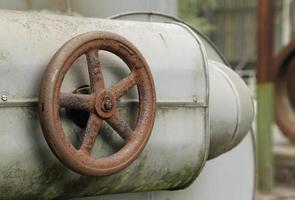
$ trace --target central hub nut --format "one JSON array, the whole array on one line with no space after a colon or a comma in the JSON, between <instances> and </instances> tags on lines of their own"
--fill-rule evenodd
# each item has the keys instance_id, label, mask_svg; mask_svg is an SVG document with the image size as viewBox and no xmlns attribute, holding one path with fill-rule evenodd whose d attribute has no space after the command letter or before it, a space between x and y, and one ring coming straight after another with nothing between
<instances>
[{"instance_id":1,"label":"central hub nut","mask_svg":"<svg viewBox=\"0 0 295 200\"><path fill-rule=\"evenodd\" d=\"M106 91L97 95L96 100L95 106L97 114L101 117L104 118L110 118L114 113L116 109L117 103L116 99L114 97L110 92Z\"/></svg>"},{"instance_id":2,"label":"central hub nut","mask_svg":"<svg viewBox=\"0 0 295 200\"><path fill-rule=\"evenodd\" d=\"M102 109L107 112L108 111L112 110L113 106L113 104L111 98L109 96L105 96L103 102Z\"/></svg>"}]
</instances>

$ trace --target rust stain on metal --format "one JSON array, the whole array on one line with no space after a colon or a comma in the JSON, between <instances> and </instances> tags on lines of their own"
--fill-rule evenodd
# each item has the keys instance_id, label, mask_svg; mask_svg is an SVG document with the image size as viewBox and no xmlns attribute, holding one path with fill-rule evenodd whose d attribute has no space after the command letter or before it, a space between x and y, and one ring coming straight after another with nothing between
<instances>
[{"instance_id":1,"label":"rust stain on metal","mask_svg":"<svg viewBox=\"0 0 295 200\"><path fill-rule=\"evenodd\" d=\"M59 49L50 62L43 76L39 99L39 109L41 124L45 138L51 149L62 163L78 173L89 176L101 176L110 175L120 171L130 165L141 153L149 138L154 124L156 104L156 98L154 85L151 73L148 65L144 58L134 45L124 38L116 34L109 32L91 32L79 35L70 40ZM88 111L90 115L85 131L84 139L79 149L75 149L64 133L61 123L59 112L60 106L69 109L84 110ZM73 63L83 54L86 54L90 81L90 94L68 94L60 93L61 84L66 73ZM120 81L109 89L105 89L104 79L98 55L98 50L104 50L113 53L118 56L127 64L131 71L130 75ZM95 141L100 129L103 119L125 140L125 145L116 153L107 157L95 159L91 154ZM117 104L120 98L130 89L137 85L139 97L139 105L138 118L134 129L122 118L117 110Z\"/></svg>"},{"instance_id":2,"label":"rust stain on metal","mask_svg":"<svg viewBox=\"0 0 295 200\"><path fill-rule=\"evenodd\" d=\"M258 3L258 22L257 31L257 82L260 83L264 83L273 81L275 72L274 73L273 56L273 1L267 0L259 0Z\"/></svg>"},{"instance_id":3,"label":"rust stain on metal","mask_svg":"<svg viewBox=\"0 0 295 200\"><path fill-rule=\"evenodd\" d=\"M287 137L293 141L295 141L295 78L294 80L295 74L295 39L289 45L284 48L278 56L276 60L276 67L275 98L275 107L276 121L278 125L282 131Z\"/></svg>"}]
</instances>

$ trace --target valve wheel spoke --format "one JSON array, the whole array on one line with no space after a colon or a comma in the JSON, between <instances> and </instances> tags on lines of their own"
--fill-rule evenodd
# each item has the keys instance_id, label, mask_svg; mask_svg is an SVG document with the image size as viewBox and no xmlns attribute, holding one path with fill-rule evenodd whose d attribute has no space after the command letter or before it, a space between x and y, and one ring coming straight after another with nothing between
<instances>
[{"instance_id":1,"label":"valve wheel spoke","mask_svg":"<svg viewBox=\"0 0 295 200\"><path fill-rule=\"evenodd\" d=\"M93 148L97 137L99 133L100 128L102 123L102 119L99 118L97 114L91 113L86 127L84 137L82 143L80 147L80 151L90 154Z\"/></svg>"},{"instance_id":2,"label":"valve wheel spoke","mask_svg":"<svg viewBox=\"0 0 295 200\"><path fill-rule=\"evenodd\" d=\"M90 94L89 95L81 94L73 94L61 93L60 96L60 106L68 109L85 110L90 112L93 110L94 110L95 99L94 95Z\"/></svg>"},{"instance_id":3,"label":"valve wheel spoke","mask_svg":"<svg viewBox=\"0 0 295 200\"><path fill-rule=\"evenodd\" d=\"M116 112L113 116L106 120L109 125L125 140L129 140L132 136L133 131L127 122L122 118L120 116L118 112Z\"/></svg>"},{"instance_id":4,"label":"valve wheel spoke","mask_svg":"<svg viewBox=\"0 0 295 200\"><path fill-rule=\"evenodd\" d=\"M104 89L105 88L104 79L102 71L102 68L99 59L98 50L96 49L92 49L87 52L86 53L87 62L89 75L90 79L90 87L92 92L93 92Z\"/></svg>"},{"instance_id":5,"label":"valve wheel spoke","mask_svg":"<svg viewBox=\"0 0 295 200\"><path fill-rule=\"evenodd\" d=\"M121 80L113 86L110 88L110 92L114 95L115 99L117 99L117 100L122 96L127 93L127 91L133 87L137 84L136 74L135 72L131 72L128 76Z\"/></svg>"}]
</instances>

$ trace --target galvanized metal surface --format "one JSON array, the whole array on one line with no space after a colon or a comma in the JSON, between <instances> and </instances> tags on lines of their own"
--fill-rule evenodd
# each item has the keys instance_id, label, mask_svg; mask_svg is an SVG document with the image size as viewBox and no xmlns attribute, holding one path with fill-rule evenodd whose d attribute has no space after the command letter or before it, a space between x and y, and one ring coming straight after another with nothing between
<instances>
[{"instance_id":1,"label":"galvanized metal surface","mask_svg":"<svg viewBox=\"0 0 295 200\"><path fill-rule=\"evenodd\" d=\"M156 192L136 194L116 195L111 195L100 197L106 199L146 199L151 200L155 199L159 200L170 199L176 200L183 199L204 199L208 200L225 199L231 200L241 199L255 199L256 182L256 178L254 175L256 171L255 154L256 156L255 145L255 139L254 132L251 131L241 143L235 148L228 153L210 161L204 168L195 182L188 188L182 191ZM224 120L231 115L223 115L233 108L234 102L229 101L229 96L225 94L227 101L220 101L216 94L224 91L222 78L214 78L214 76L223 76L230 84L232 80L222 73L218 74L213 70L210 71L210 101L214 102L214 96L218 98L216 102L219 102L224 110L216 109L216 104L209 103L209 110L214 112L209 116L214 116L214 114L222 115L219 119ZM137 21L156 22L179 22L185 24L185 23L174 17L165 15L160 13L138 11L140 12L133 12L120 14L110 17L114 19ZM218 62L229 66L229 65L225 58L203 34L192 28L200 38L205 47L208 58L213 61L217 62L218 65L210 65L214 68L218 68L221 64L218 64ZM218 137L223 125L222 125L212 130ZM226 143L226 137L222 138L215 137L215 142ZM211 136L210 143L211 147L214 146L214 138ZM244 97L242 96L236 95L236 100ZM244 90L245 88L242 83L241 88L238 89ZM226 178L227 182L223 182ZM221 148L225 146L220 145ZM246 133L239 135L242 136ZM246 103L248 98L246 97Z\"/></svg>"},{"instance_id":2,"label":"galvanized metal surface","mask_svg":"<svg viewBox=\"0 0 295 200\"><path fill-rule=\"evenodd\" d=\"M0 38L5 38L0 48L2 57L0 65L3 72L0 80L1 94L7 95L8 101L3 103L9 105L9 99L25 99L24 104L33 103L38 93L38 85L42 73L54 52L65 42L80 33L96 30L112 31L125 37L133 43L144 55L151 69L154 78L158 101L169 103L168 107L162 106L158 107L153 133L144 151L134 163L120 173L106 177L88 177L80 176L66 169L52 155L42 138L35 107L2 107L1 117L6 119L2 127L1 141L9 145L0 147L1 158L5 158L0 164L0 168L5 177L0 177L1 198L6 199L65 198L118 193L170 189L179 189L188 186L199 174L205 163L209 149L208 96L209 92L206 53L197 36L178 24L133 22L114 21L50 15L34 13L26 13L6 11L0 11L0 26L7 31L0 31ZM107 86L114 84L129 73L124 63L114 56L102 51L101 62L105 69L104 73ZM116 136L108 126L103 126L102 132L94 146L94 153L97 158L112 154L122 147L122 140ZM85 60L79 59L67 74L61 87L61 91L73 91L85 84L90 84L87 80L87 71L81 70L87 68ZM77 127L61 111L61 120L70 140L75 145L80 143L83 130ZM135 120L134 109L127 106L119 108L119 112L128 120ZM138 97L135 91L131 91L123 100L128 102ZM12 76L19 80L12 85L7 84ZM186 104L181 107L174 107L169 102L174 102L177 106L180 101ZM232 86L229 81L225 86L226 90L233 90ZM190 99L194 102L202 102L190 107ZM218 102L214 101L219 109L224 106ZM237 121L228 121L227 123L236 125ZM231 74L224 76L232 80ZM30 177L21 181L19 177ZM232 137L231 133L223 136ZM252 179L247 179L251 185ZM10 192L5 194L8 187ZM18 59L25 56L25 60ZM217 100L225 97L221 95ZM30 77L25 76L30 73ZM26 45L22 44L27 41Z\"/></svg>"},{"instance_id":3,"label":"galvanized metal surface","mask_svg":"<svg viewBox=\"0 0 295 200\"><path fill-rule=\"evenodd\" d=\"M205 35L188 24L181 20L173 16L171 16L161 13L145 11L136 11L134 12L128 12L115 15L114 15L108 18L112 19L123 20L136 21L151 22L172 23L178 23L188 27L197 34L206 51L207 57L212 60L223 63L229 67L230 67L230 65L224 56L217 48L214 43L209 40Z\"/></svg>"},{"instance_id":4,"label":"galvanized metal surface","mask_svg":"<svg viewBox=\"0 0 295 200\"><path fill-rule=\"evenodd\" d=\"M275 82L275 107L276 121L278 125L282 131L290 140L295 141L295 125L294 127L295 119L295 94L294 89L295 85L294 78L295 70L294 72L295 66L295 41L293 41L283 49L280 53L276 59L276 74L277 74Z\"/></svg>"},{"instance_id":5,"label":"galvanized metal surface","mask_svg":"<svg viewBox=\"0 0 295 200\"><path fill-rule=\"evenodd\" d=\"M1 132L1 141L6 144L0 147L0 157L5 159L0 161L1 178L0 176L1 199L34 199L43 198L52 199L58 197L64 199L72 197L143 191L184 188L197 177L205 163L208 150L209 140L208 124L204 113L208 112L207 92L209 88L206 81L207 75L204 68L207 61L203 59L202 50L194 38L186 29L174 24L134 22L128 22L61 16L38 13L27 13L12 11L0 11L0 27L4 29L0 34L2 40L0 49L2 75L0 79L1 90L0 94L4 94L10 99L24 99L25 103L37 97L42 75L52 56L66 41L81 33L96 30L110 31L121 35L131 41L144 56L153 74L158 102L168 102L168 107L160 107L155 114L156 118L154 127L150 140L141 155L130 166L119 173L105 177L85 177L72 172L63 166L53 155L42 137L42 132L39 126L37 111L35 107L1 107L1 119L6 119ZM118 57L106 52L101 52L100 57L107 88L115 84L129 73L127 66ZM68 72L61 87L61 92L71 92L83 85L89 85L87 67L85 58L80 58ZM94 154L96 158L114 154L122 145L122 141L107 125L103 125L102 131L94 147ZM64 112L61 112L61 120L64 131L74 145L79 144L83 131L67 118ZM122 107L118 110L126 120L135 121L135 111L129 107ZM193 99L198 99L197 106L171 107L169 102L183 102L193 106ZM122 101L128 101L138 98L136 91L131 90L129 94L123 97ZM18 81L11 82L11 77Z\"/></svg>"},{"instance_id":6,"label":"galvanized metal surface","mask_svg":"<svg viewBox=\"0 0 295 200\"><path fill-rule=\"evenodd\" d=\"M189 200L193 199L210 200L223 199L230 200L255 200L254 192L255 190L254 180L255 168L255 159L252 155L256 153L253 141L254 137L253 133L249 133L241 143L241 144L229 152L215 159L208 161L201 173L194 183L186 189L177 191L158 191L139 193L135 193L111 195L104 195L99 197L83 198L83 200L168 200Z\"/></svg>"},{"instance_id":7,"label":"galvanized metal surface","mask_svg":"<svg viewBox=\"0 0 295 200\"><path fill-rule=\"evenodd\" d=\"M210 84L210 100L209 104L210 122L210 140L209 159L214 158L230 150L238 145L244 138L247 134L251 126L254 116L254 104L248 88L242 79L233 71L223 64L209 60ZM230 121L235 123L226 123ZM219 98L222 97L223 101Z\"/></svg>"},{"instance_id":8,"label":"galvanized metal surface","mask_svg":"<svg viewBox=\"0 0 295 200\"><path fill-rule=\"evenodd\" d=\"M199 43L203 43L206 54L209 60L209 65L208 69L211 70L209 82L210 89L208 95L210 94L209 110L210 118L207 119L210 121L210 140L209 159L214 158L228 151L234 147L244 138L248 131L254 116L254 113L252 101L249 90L245 83L232 71L228 69L229 64L223 56L206 36L194 29L177 18L158 13L150 12L132 12L115 15L110 18L112 19L127 20L153 22L176 23L187 29L193 36L195 31L197 42L199 37L200 39ZM230 121L235 122L230 124L226 122ZM220 100L226 98L227 101ZM223 114L227 112L227 116Z\"/></svg>"}]
</instances>

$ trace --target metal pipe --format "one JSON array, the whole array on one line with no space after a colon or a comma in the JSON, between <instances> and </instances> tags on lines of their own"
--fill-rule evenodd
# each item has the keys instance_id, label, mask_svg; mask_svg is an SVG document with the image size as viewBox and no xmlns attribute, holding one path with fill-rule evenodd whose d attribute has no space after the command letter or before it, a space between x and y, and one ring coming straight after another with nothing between
<instances>
[{"instance_id":1,"label":"metal pipe","mask_svg":"<svg viewBox=\"0 0 295 200\"><path fill-rule=\"evenodd\" d=\"M257 137L258 169L258 176L259 180L258 185L260 190L264 192L271 192L273 188L274 183L273 178L273 166L272 143L272 128L271 130L273 119L273 76L274 72L273 63L273 0L259 0L258 3L257 44L258 44L257 49L257 101L258 105L257 122Z\"/></svg>"}]
</instances>

